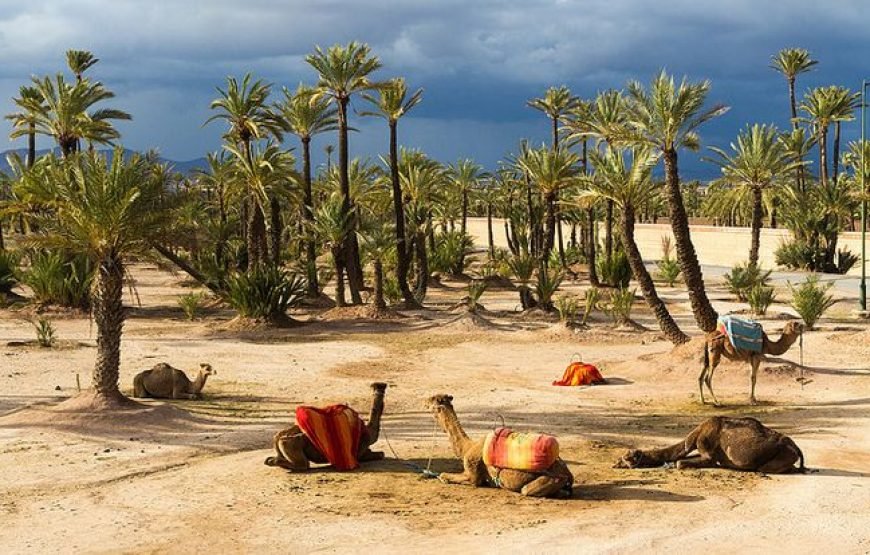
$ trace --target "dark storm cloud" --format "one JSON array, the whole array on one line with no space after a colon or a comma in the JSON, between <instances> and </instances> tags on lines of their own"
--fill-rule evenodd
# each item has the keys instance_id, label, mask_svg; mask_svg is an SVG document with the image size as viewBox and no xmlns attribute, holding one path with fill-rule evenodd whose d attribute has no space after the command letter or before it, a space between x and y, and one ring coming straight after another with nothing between
<instances>
[{"instance_id":1,"label":"dark storm cloud","mask_svg":"<svg viewBox=\"0 0 870 555\"><path fill-rule=\"evenodd\" d=\"M355 39L368 42L384 62L383 77L402 75L426 90L424 103L403 122L402 139L446 160L469 154L490 165L524 136L543 141L547 125L523 103L553 84L568 84L578 94L589 97L601 88L622 87L629 77L646 81L658 68L714 81L712 98L734 107L726 117L703 130L706 143L726 144L747 121L771 121L786 125L785 82L767 67L770 55L782 47L799 45L810 49L821 62L819 70L801 80L801 89L823 82L857 86L870 52L865 29L870 10L863 1L812 2L591 0L587 1L530 0L523 2L441 0L437 2L354 0L297 1L69 0L34 0L0 6L0 110L11 111L9 99L31 74L43 74L63 69L62 52L68 48L92 49L103 60L93 73L119 94L114 104L131 112L136 121L120 125L126 145L133 148L159 147L168 157L193 158L219 145L220 126L202 128L214 90L228 74L252 73L287 87L316 78L303 59L315 44L328 45ZM367 122L355 142L357 153L374 156L380 149L382 131L375 122Z\"/></svg>"}]
</instances>

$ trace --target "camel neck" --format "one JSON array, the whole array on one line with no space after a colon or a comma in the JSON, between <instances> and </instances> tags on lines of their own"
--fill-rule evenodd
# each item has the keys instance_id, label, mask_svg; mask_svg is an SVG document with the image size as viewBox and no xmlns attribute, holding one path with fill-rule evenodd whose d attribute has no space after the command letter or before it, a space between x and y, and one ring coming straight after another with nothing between
<instances>
[{"instance_id":1,"label":"camel neck","mask_svg":"<svg viewBox=\"0 0 870 555\"><path fill-rule=\"evenodd\" d=\"M369 435L370 445L378 441L381 418L384 410L384 394L382 393L375 392L367 424Z\"/></svg>"},{"instance_id":2,"label":"camel neck","mask_svg":"<svg viewBox=\"0 0 870 555\"><path fill-rule=\"evenodd\" d=\"M443 415L440 419L441 426L447 434L451 443L454 453L458 458L462 458L471 441L461 426L455 413L452 409L444 409Z\"/></svg>"},{"instance_id":3,"label":"camel neck","mask_svg":"<svg viewBox=\"0 0 870 555\"><path fill-rule=\"evenodd\" d=\"M193 382L192 389L193 389L192 393L200 393L204 386L208 376L203 370L200 370L195 381Z\"/></svg>"},{"instance_id":4,"label":"camel neck","mask_svg":"<svg viewBox=\"0 0 870 555\"><path fill-rule=\"evenodd\" d=\"M771 341L765 334L764 339L765 346L763 350L765 354L768 354L778 356L786 353L792 345L796 342L799 335L795 334L791 335L784 332L777 341Z\"/></svg>"}]
</instances>

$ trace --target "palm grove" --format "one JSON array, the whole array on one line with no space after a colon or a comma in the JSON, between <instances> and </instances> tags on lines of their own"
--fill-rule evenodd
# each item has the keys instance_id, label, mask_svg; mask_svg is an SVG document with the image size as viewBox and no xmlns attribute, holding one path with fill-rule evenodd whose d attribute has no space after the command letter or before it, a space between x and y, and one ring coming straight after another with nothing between
<instances>
[{"instance_id":1,"label":"palm grove","mask_svg":"<svg viewBox=\"0 0 870 555\"><path fill-rule=\"evenodd\" d=\"M537 146L524 141L490 172L468 158L446 165L401 144L402 122L424 98L401 78L382 78L381 63L367 45L354 42L312 51L305 59L312 71L312 84L279 89L250 75L229 78L217 91L206 126L222 126L224 145L207 157L209 167L190 175L177 174L153 153L100 152L97 146L112 145L121 137L113 123L131 116L107 105L114 93L90 76L98 60L86 51L67 52L68 73L32 79L15 99L11 137L27 139L26 157L11 156L0 194L0 296L20 302L11 290L20 281L32 292L31 302L93 311L98 350L92 381L98 399L122 401L118 383L125 279L130 261L159 256L180 268L245 318L276 326L289 323L288 309L304 302L367 306L365 315L376 318L392 308L420 309L430 286L440 275L473 276L468 292L478 298L487 285L512 281L523 309L559 310L573 318L572 299L554 296L567 276L579 278L579 263L588 271L587 316L601 287L608 287L612 304L634 300L628 281L633 277L664 335L675 344L688 339L659 297L655 279L645 264L634 237L635 224L668 217L677 259L670 259L671 282L681 273L698 327L707 332L715 328L717 315L708 298L689 228L689 218L703 216L725 225L750 225L752 244L744 270L757 272L760 227L785 225L794 239L779 248L776 261L789 267L846 272L856 257L837 248L837 233L854 225L865 144L840 145L841 124L854 118L857 95L840 86L816 87L797 100L796 79L817 64L804 49L785 49L771 59L788 84L790 129L764 124L749 125L727 149L709 148L709 161L721 167L721 176L701 194L699 184L681 181L679 160L683 151L701 149L701 127L728 109L708 102L711 85L658 73L649 83L629 82L623 90L607 90L583 100L564 87L553 87L527 104L548 122L552 140ZM379 118L390 132L377 161L352 157L352 112L359 118ZM469 215L486 216L487 254L476 257L468 230ZM312 167L312 139L328 136L326 167ZM58 149L36 159L35 135L50 137ZM496 225L507 239L507 249L495 247ZM16 249L3 247L12 233Z\"/></svg>"}]
</instances>

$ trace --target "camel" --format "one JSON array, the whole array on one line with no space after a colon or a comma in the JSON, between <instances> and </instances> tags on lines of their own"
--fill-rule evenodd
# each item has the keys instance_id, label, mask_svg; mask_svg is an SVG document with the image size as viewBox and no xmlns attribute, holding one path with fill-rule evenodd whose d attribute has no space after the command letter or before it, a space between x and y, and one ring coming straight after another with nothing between
<instances>
[{"instance_id":1,"label":"camel","mask_svg":"<svg viewBox=\"0 0 870 555\"><path fill-rule=\"evenodd\" d=\"M277 455L268 457L263 462L268 466L276 466L294 472L303 472L309 470L311 463L325 464L329 462L296 424L276 433L273 440L273 444ZM384 398L387 387L386 383L375 382L370 385L373 391L373 399L368 422L364 427L357 454L357 461L362 462L369 462L384 459L384 453L380 451L371 451L370 446L377 442L379 437L381 417L384 409Z\"/></svg>"},{"instance_id":2,"label":"camel","mask_svg":"<svg viewBox=\"0 0 870 555\"><path fill-rule=\"evenodd\" d=\"M760 364L767 354L777 356L784 354L800 337L804 329L801 323L794 321L789 321L785 326L779 339L774 342L764 333L762 339L762 353L735 348L727 336L718 331L711 332L706 335L704 354L704 366L698 378L701 402L706 405L704 390L705 383L709 390L715 405L719 405L712 388L713 373L723 357L732 361L745 361L750 363L751 367L750 379L751 383L750 402L753 406L758 403L755 394L757 374Z\"/></svg>"},{"instance_id":3,"label":"camel","mask_svg":"<svg viewBox=\"0 0 870 555\"><path fill-rule=\"evenodd\" d=\"M463 461L464 472L458 473L440 473L437 478L445 484L463 484L478 487L495 487L515 492L531 497L570 497L574 478L564 461L558 459L544 473L539 473L510 469L501 469L485 465L483 461L483 451L484 439L472 440L465 433L459 422L452 404L452 395L439 394L428 399L426 405L433 413L435 420L448 435L455 455Z\"/></svg>"},{"instance_id":4,"label":"camel","mask_svg":"<svg viewBox=\"0 0 870 555\"><path fill-rule=\"evenodd\" d=\"M663 449L639 450L630 450L615 464L613 468L645 468L661 466L666 463L676 463L676 469L701 468L723 468L735 470L760 472L773 474L806 471L803 454L792 439L765 426L758 419L750 418L713 417L704 421L692 431L684 441ZM800 461L799 469L794 469L794 463ZM697 449L698 455L688 456Z\"/></svg>"},{"instance_id":5,"label":"camel","mask_svg":"<svg viewBox=\"0 0 870 555\"><path fill-rule=\"evenodd\" d=\"M135 376L133 396L139 398L146 397L172 399L187 399L192 400L201 398L201 393L208 377L212 375L216 375L216 371L208 363L201 363L199 372L195 380L191 382L184 372L165 363L159 363L152 368L141 372Z\"/></svg>"}]
</instances>

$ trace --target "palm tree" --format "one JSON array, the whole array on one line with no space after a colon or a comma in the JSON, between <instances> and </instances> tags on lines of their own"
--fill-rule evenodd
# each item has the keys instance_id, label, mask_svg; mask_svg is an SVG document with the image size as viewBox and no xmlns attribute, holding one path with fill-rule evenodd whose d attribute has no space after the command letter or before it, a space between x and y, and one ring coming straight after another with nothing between
<instances>
[{"instance_id":1,"label":"palm tree","mask_svg":"<svg viewBox=\"0 0 870 555\"><path fill-rule=\"evenodd\" d=\"M797 107L795 93L795 85L797 75L810 71L818 62L815 60L811 59L809 51L799 48L787 48L781 50L775 55L771 57L772 62L770 67L783 75L786 79L788 84L791 116L793 128L797 128L798 123L797 118Z\"/></svg>"},{"instance_id":2,"label":"palm tree","mask_svg":"<svg viewBox=\"0 0 870 555\"><path fill-rule=\"evenodd\" d=\"M460 202L460 232L463 237L467 234L467 223L470 195L477 187L479 183L485 176L483 172L483 167L469 159L460 159L454 164L448 167L447 175L452 188L459 198ZM465 268L465 258L466 254L463 249L459 255L456 268Z\"/></svg>"},{"instance_id":3,"label":"palm tree","mask_svg":"<svg viewBox=\"0 0 870 555\"><path fill-rule=\"evenodd\" d=\"M841 126L842 122L853 121L855 118L854 112L855 108L859 107L860 93L852 93L847 87L832 87L831 93L835 100L836 109L835 110L834 125L835 129L833 147L833 155L832 159L833 167L832 176L834 183L837 183L839 174L840 154L840 146Z\"/></svg>"},{"instance_id":4,"label":"palm tree","mask_svg":"<svg viewBox=\"0 0 870 555\"><path fill-rule=\"evenodd\" d=\"M854 104L859 95L851 93L848 89L836 86L820 87L808 91L800 105L799 109L808 115L801 120L812 126L814 135L819 148L819 173L820 183L823 187L828 183L828 136L830 125L837 122L853 119Z\"/></svg>"},{"instance_id":5,"label":"palm tree","mask_svg":"<svg viewBox=\"0 0 870 555\"><path fill-rule=\"evenodd\" d=\"M738 187L748 187L751 192L752 204L751 233L751 244L749 256L749 265L758 266L760 235L762 225L763 199L763 192L778 179L797 167L801 163L791 157L787 148L780 138L776 127L772 125L762 125L756 124L742 131L738 136L736 144L731 142L731 154L715 147L709 148L717 157L710 160L721 167L724 180Z\"/></svg>"},{"instance_id":6,"label":"palm tree","mask_svg":"<svg viewBox=\"0 0 870 555\"><path fill-rule=\"evenodd\" d=\"M551 120L552 126L552 149L559 149L559 123L579 104L579 99L573 95L568 87L563 85L559 87L551 87L546 90L543 97L530 100L527 103L528 106L544 113Z\"/></svg>"},{"instance_id":7,"label":"palm tree","mask_svg":"<svg viewBox=\"0 0 870 555\"><path fill-rule=\"evenodd\" d=\"M35 244L81 253L89 257L96 267L92 309L97 329L97 355L93 375L95 395L94 408L114 407L126 401L118 386L122 328L125 316L122 300L126 262L132 257L146 254L151 248L153 239L165 224L169 214L164 205L165 192L162 181L155 178L150 161L139 155L125 157L122 149L117 148L108 162L105 156L94 152L71 155L63 160L50 155L39 161L44 179L30 180L28 194L39 231L30 240Z\"/></svg>"},{"instance_id":8,"label":"palm tree","mask_svg":"<svg viewBox=\"0 0 870 555\"><path fill-rule=\"evenodd\" d=\"M247 159L251 156L250 150L253 141L273 136L280 137L281 127L280 121L270 109L267 103L271 90L271 85L261 80L252 81L253 77L249 72L243 78L241 83L233 76L228 76L226 90L216 87L219 97L210 103L210 109L220 111L207 119L203 126L218 120L223 120L229 125L225 137L233 145L240 148Z\"/></svg>"},{"instance_id":9,"label":"palm tree","mask_svg":"<svg viewBox=\"0 0 870 555\"><path fill-rule=\"evenodd\" d=\"M634 236L636 210L656 196L658 192L651 178L652 171L659 161L659 155L646 148L639 149L633 152L630 165L626 164L625 154L620 150L608 148L604 155L596 150L590 155L595 169L594 175L581 179L585 189L580 195L610 199L621 208L621 239L634 276L640 286L644 298L655 315L664 335L675 344L685 343L690 339L681 330L658 295L653 281L645 266Z\"/></svg>"},{"instance_id":10,"label":"palm tree","mask_svg":"<svg viewBox=\"0 0 870 555\"><path fill-rule=\"evenodd\" d=\"M37 117L34 107L38 105L42 104L42 98L38 89L31 86L21 86L19 90L19 97L13 98L13 102L22 109L20 112L9 114L4 118L13 121L13 129L26 129L27 141L27 167L32 167L35 161L36 151L36 129Z\"/></svg>"},{"instance_id":11,"label":"palm tree","mask_svg":"<svg viewBox=\"0 0 870 555\"><path fill-rule=\"evenodd\" d=\"M336 195L331 195L315 209L314 218L308 231L316 236L320 244L330 252L333 262L336 279L336 306L341 307L346 306L344 275L344 264L342 258L342 251L346 236L350 231L350 215L344 213L342 206L342 199Z\"/></svg>"},{"instance_id":12,"label":"palm tree","mask_svg":"<svg viewBox=\"0 0 870 555\"><path fill-rule=\"evenodd\" d=\"M284 130L295 135L300 139L302 146L303 170L303 218L307 225L312 225L314 207L312 191L312 180L310 146L312 136L337 129L337 108L331 107L325 98L313 99L315 89L300 84L295 93L291 93L288 89L284 89L284 100L276 106L276 110L281 119ZM306 260L308 291L308 297L316 297L320 289L317 280L317 269L316 264L317 250L314 237L310 236L306 244Z\"/></svg>"},{"instance_id":13,"label":"palm tree","mask_svg":"<svg viewBox=\"0 0 870 555\"><path fill-rule=\"evenodd\" d=\"M404 78L395 78L379 89L377 98L364 92L363 97L375 108L363 114L384 118L389 125L389 169L392 192L397 260L396 276L406 307L418 307L419 303L410 288L408 281L410 266L411 249L407 243L407 235L405 222L404 201L399 174L399 163L397 129L398 120L421 101L423 90L419 89L409 96Z\"/></svg>"},{"instance_id":14,"label":"palm tree","mask_svg":"<svg viewBox=\"0 0 870 555\"><path fill-rule=\"evenodd\" d=\"M678 149L683 148L697 151L701 142L696 131L702 124L726 112L727 106L717 105L704 110L704 105L711 86L709 80L690 84L685 77L677 87L673 78L663 71L653 78L648 92L638 81L628 83L627 129L617 137L619 141L632 145L645 146L661 153L664 161L666 193L678 259L688 290L694 316L700 328L707 333L715 329L718 316L707 297L702 274L691 238L688 221L681 193L678 163Z\"/></svg>"},{"instance_id":15,"label":"palm tree","mask_svg":"<svg viewBox=\"0 0 870 555\"><path fill-rule=\"evenodd\" d=\"M374 306L376 311L381 311L386 309L384 290L383 261L396 246L394 230L390 224L385 225L380 221L376 221L359 232L360 236L372 259L374 274Z\"/></svg>"},{"instance_id":16,"label":"palm tree","mask_svg":"<svg viewBox=\"0 0 870 555\"><path fill-rule=\"evenodd\" d=\"M108 144L121 136L109 120L130 120L132 116L120 110L104 108L89 112L97 103L116 96L99 82L93 83L87 80L73 84L67 83L62 74L57 74L54 79L48 77L32 79L34 90L21 98L18 104L29 116L22 118L13 118L13 130L9 138L16 138L34 133L49 136L55 139L63 155L67 156L76 151L81 140L85 140L91 143Z\"/></svg>"},{"instance_id":17,"label":"palm tree","mask_svg":"<svg viewBox=\"0 0 870 555\"><path fill-rule=\"evenodd\" d=\"M342 208L345 215L353 213L349 187L348 176L349 153L348 146L348 108L353 94L376 89L381 85L370 80L369 75L381 67L381 62L372 54L368 45L353 41L345 45L335 45L324 50L318 45L314 53L306 56L306 62L318 72L319 80L314 98L325 96L338 107L339 169L341 180ZM356 233L349 233L346 239L345 249L346 263L352 299L355 304L361 303L360 291L363 286L363 278ZM351 221L351 232L357 228L355 222Z\"/></svg>"},{"instance_id":18,"label":"palm tree","mask_svg":"<svg viewBox=\"0 0 870 555\"><path fill-rule=\"evenodd\" d=\"M89 51L77 50L71 50L66 51L65 55L66 55L67 64L72 73L75 75L77 82L81 82L85 71L100 61Z\"/></svg>"},{"instance_id":19,"label":"palm tree","mask_svg":"<svg viewBox=\"0 0 870 555\"><path fill-rule=\"evenodd\" d=\"M578 160L577 155L563 148L556 150L543 146L538 149L528 149L518 159L519 164L539 190L545 202L546 214L546 227L545 240L539 261L542 265L547 263L549 255L553 247L556 223L555 204L558 191L572 183L578 173L576 165Z\"/></svg>"},{"instance_id":20,"label":"palm tree","mask_svg":"<svg viewBox=\"0 0 870 555\"><path fill-rule=\"evenodd\" d=\"M227 243L230 234L229 223L228 204L232 167L226 155L228 153L208 153L207 158L207 170L199 172L198 178L209 196L214 193L218 214L218 220L215 226L217 233L215 244L215 259L219 267L226 271L228 267L227 250Z\"/></svg>"}]
</instances>

